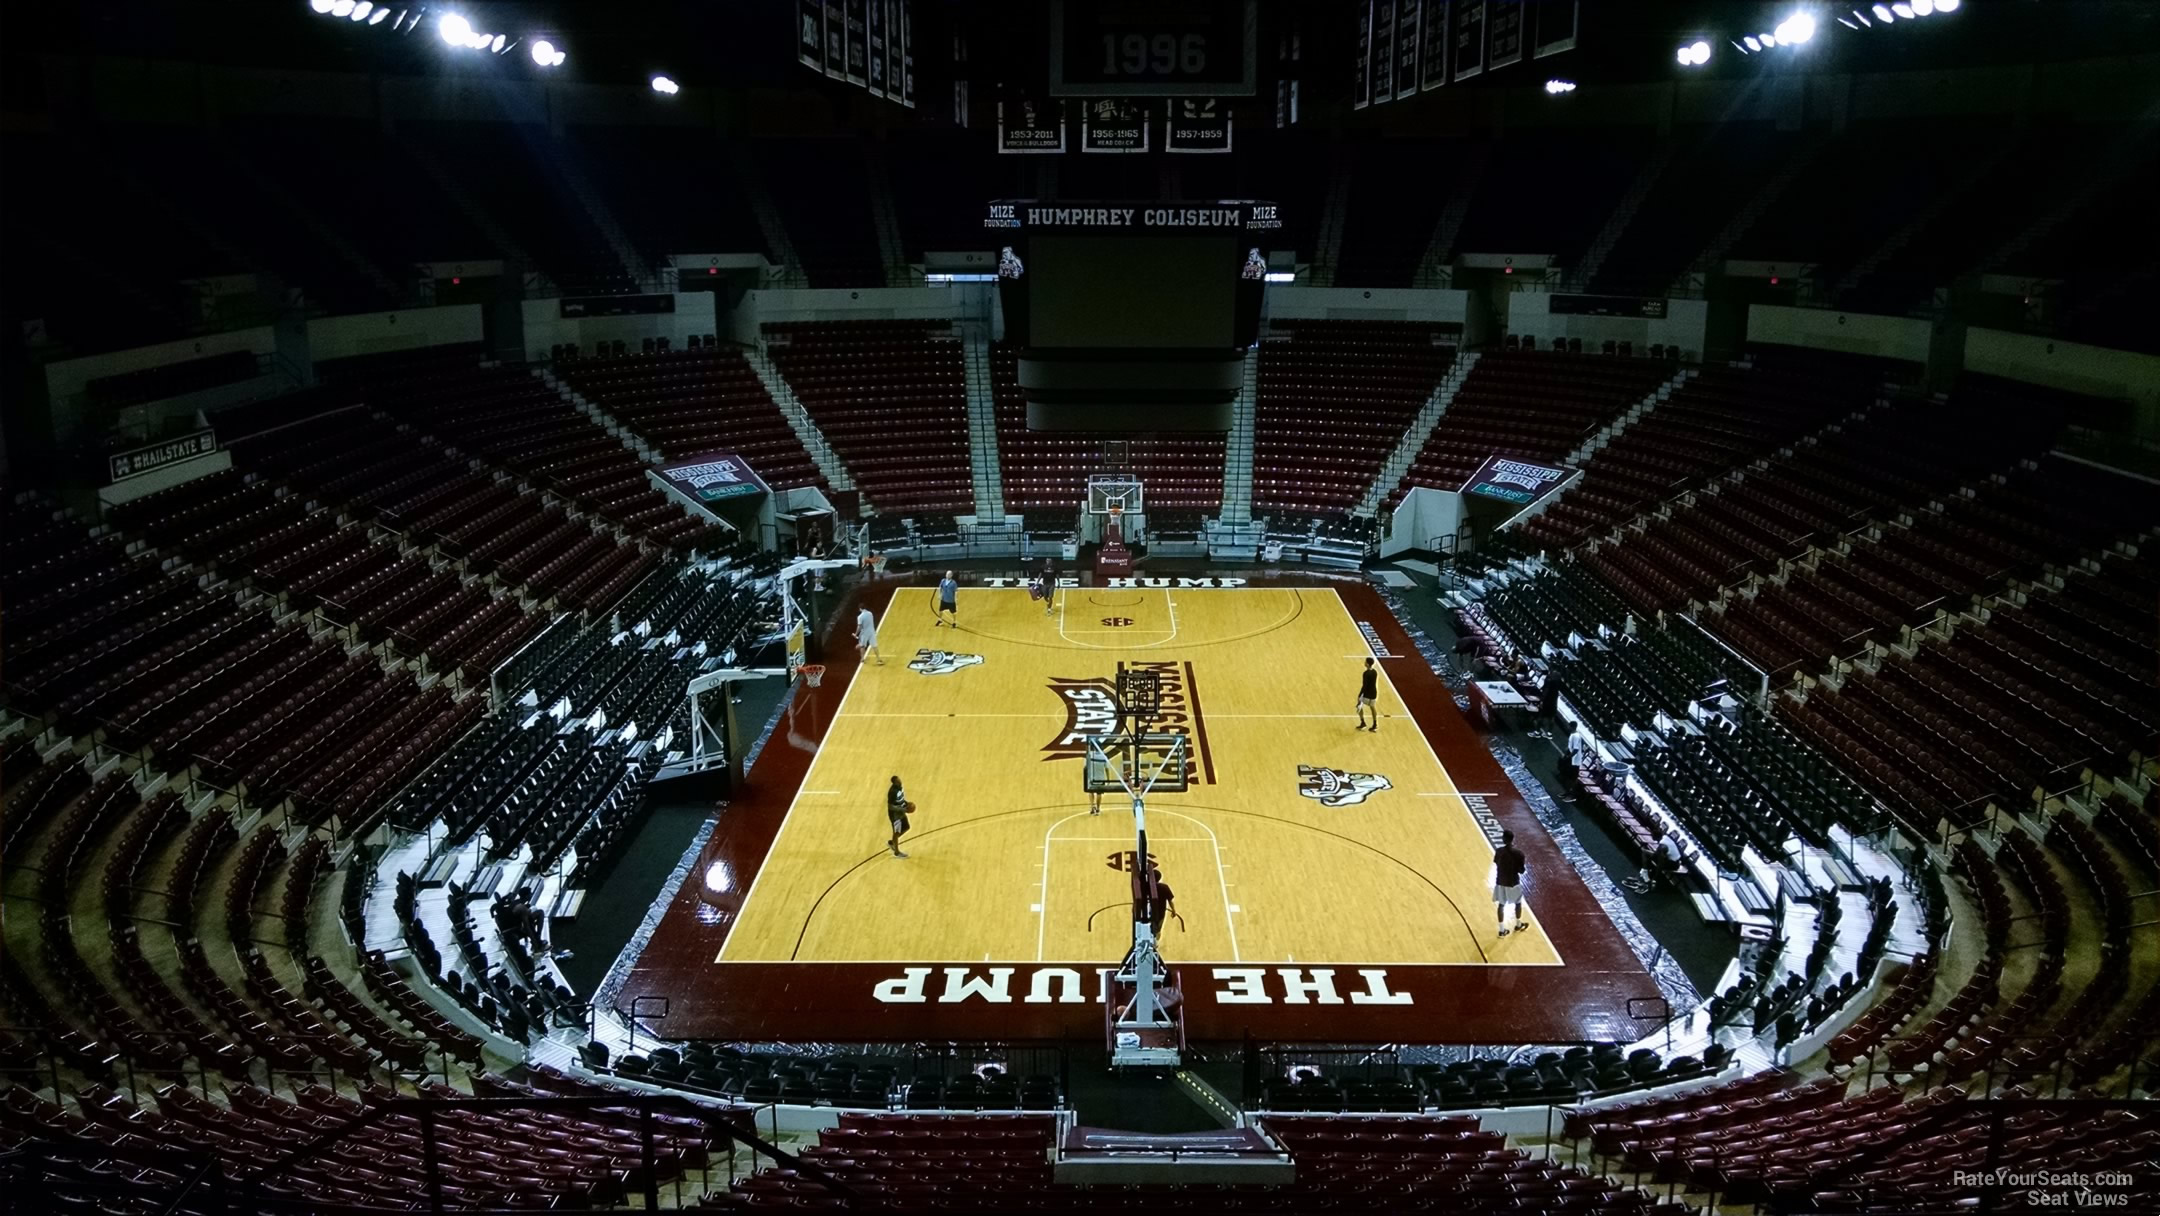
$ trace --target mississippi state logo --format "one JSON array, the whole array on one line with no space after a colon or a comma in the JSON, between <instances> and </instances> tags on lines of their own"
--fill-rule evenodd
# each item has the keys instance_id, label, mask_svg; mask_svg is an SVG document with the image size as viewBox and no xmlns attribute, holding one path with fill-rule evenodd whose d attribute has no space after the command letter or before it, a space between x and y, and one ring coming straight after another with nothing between
<instances>
[{"instance_id":1,"label":"mississippi state logo","mask_svg":"<svg viewBox=\"0 0 2160 1216\"><path fill-rule=\"evenodd\" d=\"M1191 663L1178 661L1141 663L1118 663L1118 669L1152 670L1158 675L1160 703L1150 720L1137 728L1144 732L1187 735L1187 783L1216 783L1215 768ZM1046 687L1058 698L1065 712L1063 724L1041 750L1044 762L1086 758L1089 741L1118 734L1121 725L1115 677L1084 678L1052 677Z\"/></svg>"},{"instance_id":2,"label":"mississippi state logo","mask_svg":"<svg viewBox=\"0 0 2160 1216\"><path fill-rule=\"evenodd\" d=\"M1362 803L1372 795L1393 788L1390 780L1382 774L1356 773L1327 767L1299 764L1299 795L1318 801L1324 806L1337 807Z\"/></svg>"},{"instance_id":3,"label":"mississippi state logo","mask_svg":"<svg viewBox=\"0 0 2160 1216\"><path fill-rule=\"evenodd\" d=\"M923 649L916 652L916 657L907 664L909 669L925 675L936 675L951 674L964 668L981 664L985 661L980 654L967 654L941 650Z\"/></svg>"}]
</instances>

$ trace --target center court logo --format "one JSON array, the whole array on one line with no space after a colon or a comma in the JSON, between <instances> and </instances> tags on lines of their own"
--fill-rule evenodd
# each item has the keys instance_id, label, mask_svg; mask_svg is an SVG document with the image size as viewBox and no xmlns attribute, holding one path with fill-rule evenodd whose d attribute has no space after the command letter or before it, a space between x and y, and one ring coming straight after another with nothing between
<instances>
[{"instance_id":1,"label":"center court logo","mask_svg":"<svg viewBox=\"0 0 2160 1216\"><path fill-rule=\"evenodd\" d=\"M1385 775L1351 772L1328 767L1299 764L1299 794L1332 808L1362 803L1374 794L1394 788Z\"/></svg>"},{"instance_id":2,"label":"center court logo","mask_svg":"<svg viewBox=\"0 0 2160 1216\"><path fill-rule=\"evenodd\" d=\"M1187 735L1187 783L1216 783L1216 776L1192 665L1188 662L1119 663L1118 670L1154 671L1159 679L1160 707L1149 722L1139 728L1146 732ZM1119 723L1115 676L1088 678L1052 677L1047 686L1065 709L1065 723L1042 749L1044 761L1084 759L1089 741L1117 734Z\"/></svg>"},{"instance_id":3,"label":"center court logo","mask_svg":"<svg viewBox=\"0 0 2160 1216\"><path fill-rule=\"evenodd\" d=\"M960 653L943 650L921 649L907 665L910 670L927 675L953 674L963 668L982 664L984 660L982 655Z\"/></svg>"}]
</instances>

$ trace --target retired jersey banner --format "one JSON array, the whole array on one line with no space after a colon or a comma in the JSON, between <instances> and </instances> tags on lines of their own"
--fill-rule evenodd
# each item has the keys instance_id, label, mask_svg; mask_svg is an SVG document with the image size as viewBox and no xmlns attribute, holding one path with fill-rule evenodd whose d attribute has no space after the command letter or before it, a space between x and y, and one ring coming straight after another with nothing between
<instances>
[{"instance_id":1,"label":"retired jersey banner","mask_svg":"<svg viewBox=\"0 0 2160 1216\"><path fill-rule=\"evenodd\" d=\"M825 60L824 17L822 0L798 0L798 59L803 65L822 71Z\"/></svg>"},{"instance_id":2,"label":"retired jersey banner","mask_svg":"<svg viewBox=\"0 0 2160 1216\"><path fill-rule=\"evenodd\" d=\"M1395 96L1398 100L1413 97L1419 89L1418 69L1421 29L1421 0L1397 0L1395 24Z\"/></svg>"},{"instance_id":3,"label":"retired jersey banner","mask_svg":"<svg viewBox=\"0 0 2160 1216\"><path fill-rule=\"evenodd\" d=\"M1453 80L1462 81L1480 74L1485 66L1487 0L1453 0L1454 29L1452 40Z\"/></svg>"},{"instance_id":4,"label":"retired jersey banner","mask_svg":"<svg viewBox=\"0 0 2160 1216\"><path fill-rule=\"evenodd\" d=\"M837 79L844 78L846 58L845 39L846 18L844 4L839 0L825 0L823 7L824 43L824 56L822 69L827 76Z\"/></svg>"},{"instance_id":5,"label":"retired jersey banner","mask_svg":"<svg viewBox=\"0 0 2160 1216\"><path fill-rule=\"evenodd\" d=\"M866 0L845 0L844 8L845 60L843 79L857 85L865 85L867 81Z\"/></svg>"},{"instance_id":6,"label":"retired jersey banner","mask_svg":"<svg viewBox=\"0 0 2160 1216\"><path fill-rule=\"evenodd\" d=\"M867 68L867 89L874 96L883 97L887 95L886 14L889 6L887 0L867 0L866 19L868 53Z\"/></svg>"},{"instance_id":7,"label":"retired jersey banner","mask_svg":"<svg viewBox=\"0 0 2160 1216\"><path fill-rule=\"evenodd\" d=\"M1030 97L1012 97L1000 101L998 109L998 152L1006 154L1062 153L1065 149L1064 103L1060 100L1043 100Z\"/></svg>"},{"instance_id":8,"label":"retired jersey banner","mask_svg":"<svg viewBox=\"0 0 2160 1216\"><path fill-rule=\"evenodd\" d=\"M916 105L912 37L913 31L912 14L913 0L896 0L898 27L899 72L900 100L905 107L912 108Z\"/></svg>"},{"instance_id":9,"label":"retired jersey banner","mask_svg":"<svg viewBox=\"0 0 2160 1216\"><path fill-rule=\"evenodd\" d=\"M1169 112L1166 120L1164 151L1176 153L1229 153L1232 149L1232 117L1217 98L1179 98L1168 102Z\"/></svg>"},{"instance_id":10,"label":"retired jersey banner","mask_svg":"<svg viewBox=\"0 0 2160 1216\"><path fill-rule=\"evenodd\" d=\"M1146 153L1149 149L1149 117L1144 107L1138 103L1116 98L1102 98L1083 101L1079 147L1083 153Z\"/></svg>"},{"instance_id":11,"label":"retired jersey banner","mask_svg":"<svg viewBox=\"0 0 2160 1216\"><path fill-rule=\"evenodd\" d=\"M1461 492L1492 498L1522 506L1533 503L1572 477L1576 470L1562 466L1548 466L1491 456L1465 483Z\"/></svg>"},{"instance_id":12,"label":"retired jersey banner","mask_svg":"<svg viewBox=\"0 0 2160 1216\"><path fill-rule=\"evenodd\" d=\"M661 465L655 470L677 492L703 502L710 502L767 492L767 487L743 458L731 452L712 452Z\"/></svg>"},{"instance_id":13,"label":"retired jersey banner","mask_svg":"<svg viewBox=\"0 0 2160 1216\"><path fill-rule=\"evenodd\" d=\"M1419 76L1421 90L1438 89L1448 83L1448 62L1447 49L1450 41L1451 29L1449 0L1424 0L1423 6Z\"/></svg>"}]
</instances>

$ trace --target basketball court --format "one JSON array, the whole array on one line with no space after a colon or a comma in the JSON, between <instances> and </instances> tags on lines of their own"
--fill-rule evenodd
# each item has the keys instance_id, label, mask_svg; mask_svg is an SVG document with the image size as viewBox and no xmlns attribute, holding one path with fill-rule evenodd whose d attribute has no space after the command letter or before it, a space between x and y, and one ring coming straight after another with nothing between
<instances>
[{"instance_id":1,"label":"basketball court","mask_svg":"<svg viewBox=\"0 0 2160 1216\"><path fill-rule=\"evenodd\" d=\"M1122 790L1093 802L1082 781L1091 748L1120 731L1119 672L1147 672L1160 695L1148 729L1172 737L1183 790L1146 796L1147 850L1176 899L1159 947L1184 987L1193 1036L1287 1035L1333 1006L1327 1037L1515 1041L1611 1037L1650 1017L1656 989L1372 590L1360 581L1136 578L1059 589L1048 610L1012 578L964 582L956 628L936 625L933 574L920 584L867 587L885 663L856 666L845 628L831 638L823 686L802 688L623 989L669 1036L877 1039L927 1033L1100 1038L1099 979L1131 946L1135 816ZM1489 886L1492 843L1504 825L1531 861L1524 929L1498 937ZM916 807L901 859L887 849L886 788L896 774ZM1379 732L1356 729L1355 700L1365 659L1379 664ZM1141 768L1167 759L1152 753L1125 758Z\"/></svg>"},{"instance_id":2,"label":"basketball court","mask_svg":"<svg viewBox=\"0 0 2160 1216\"><path fill-rule=\"evenodd\" d=\"M1128 797L1108 794L1095 814L1081 785L1085 740L1113 730L1112 685L1119 668L1148 667L1161 674L1167 703L1160 722L1187 737L1188 792L1149 797L1150 851L1177 897L1164 948L1177 961L1239 963L1558 964L1551 942L1534 929L1496 938L1487 884L1491 848L1448 774L1382 678L1379 733L1356 730L1353 709L1363 661L1372 655L1338 595L1329 588L1073 588L1060 592L1049 614L1022 589L962 590L958 629L934 626L934 590L908 587L893 594L879 628L888 663L857 671L718 961L1118 962L1129 943L1128 875L1136 842ZM901 860L885 849L884 793L896 773L918 808Z\"/></svg>"}]
</instances>

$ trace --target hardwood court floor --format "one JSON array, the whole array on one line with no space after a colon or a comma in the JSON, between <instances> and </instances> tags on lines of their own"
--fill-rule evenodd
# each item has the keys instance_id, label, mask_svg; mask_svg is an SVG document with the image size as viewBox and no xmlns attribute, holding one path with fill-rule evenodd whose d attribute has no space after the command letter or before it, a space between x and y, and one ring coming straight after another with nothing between
<instances>
[{"instance_id":1,"label":"hardwood court floor","mask_svg":"<svg viewBox=\"0 0 2160 1216\"><path fill-rule=\"evenodd\" d=\"M1149 797L1150 847L1177 899L1162 949L1171 962L1557 966L1563 961L1530 909L1532 929L1496 939L1489 890L1491 846L1462 796L1496 791L1457 789L1382 670L1379 734L1355 730L1354 701L1368 642L1340 595L1330 588L1067 588L1049 615L1021 589L963 588L959 630L933 626L931 588L895 589L878 622L884 664L857 669L718 956L718 962L1116 962L1129 944L1129 858L1135 842L1129 801L1108 795L1095 816L1080 785L1084 735L1107 729L1112 680L1120 664L1161 664L1169 724L1190 734L1192 789ZM900 860L885 851L884 789L897 772L918 808Z\"/></svg>"}]
</instances>

